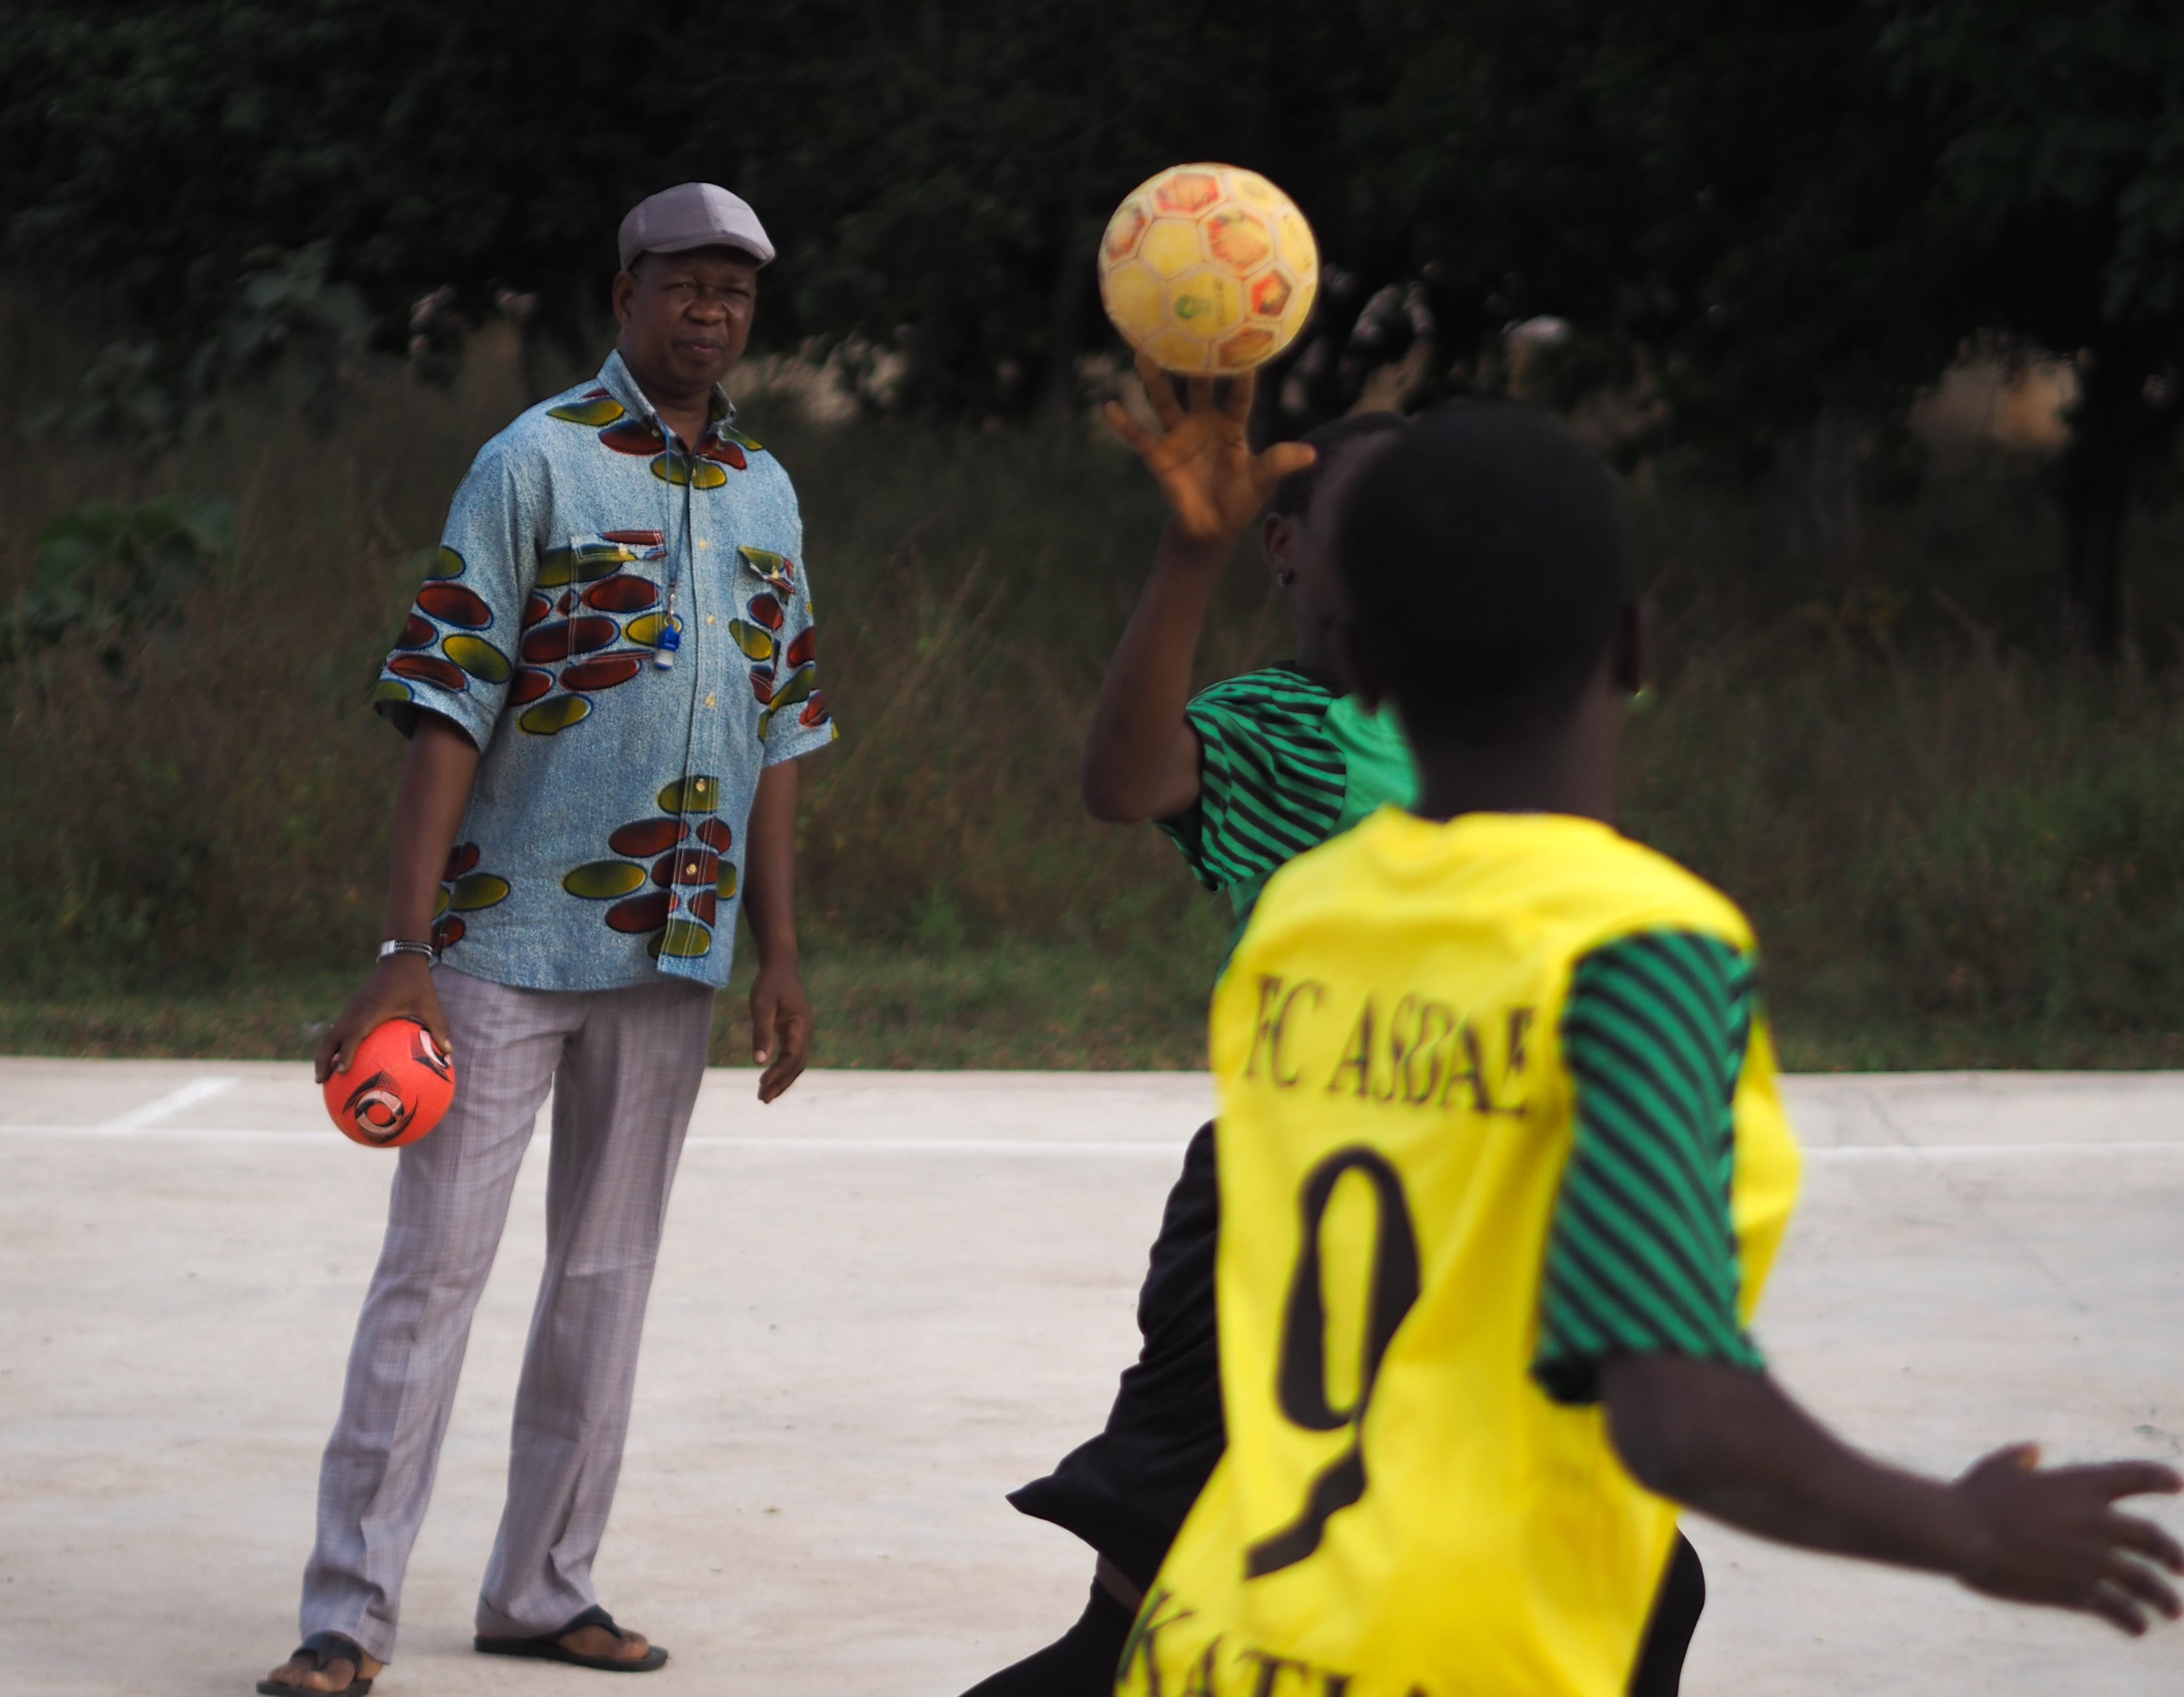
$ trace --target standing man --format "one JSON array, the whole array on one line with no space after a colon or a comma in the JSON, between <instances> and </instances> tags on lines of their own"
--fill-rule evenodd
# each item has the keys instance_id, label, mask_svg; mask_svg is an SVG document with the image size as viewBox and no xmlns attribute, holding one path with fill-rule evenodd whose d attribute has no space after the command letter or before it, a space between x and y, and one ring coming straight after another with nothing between
<instances>
[{"instance_id":1,"label":"standing man","mask_svg":"<svg viewBox=\"0 0 2184 1697\"><path fill-rule=\"evenodd\" d=\"M596 380L529 410L485 447L457 495L437 559L375 691L378 709L412 740L397 801L387 930L376 968L319 1047L317 1074L345 1071L360 1039L387 1019L415 1019L454 1057L459 1083L452 1110L433 1135L401 1150L384 1245L354 1338L340 1416L322 1463L316 1544L303 1578L301 1646L257 1690L362 1694L394 1651L404 1569L426 1510L467 1338L538 1107L554 1094L546 1259L516 1399L507 1502L476 1608L477 1650L638 1672L667 1657L599 1606L590 1577L619 1473L644 1315L675 1168L706 1059L714 993L727 982L739 899L761 960L750 1000L762 1103L780 1096L804 1068L813 1022L800 976L792 899L797 759L836 736L814 673L814 637L798 506L787 473L735 424L722 381L745 348L770 242L749 206L716 186L690 183L651 196L622 221L613 299L621 338Z\"/></svg>"}]
</instances>

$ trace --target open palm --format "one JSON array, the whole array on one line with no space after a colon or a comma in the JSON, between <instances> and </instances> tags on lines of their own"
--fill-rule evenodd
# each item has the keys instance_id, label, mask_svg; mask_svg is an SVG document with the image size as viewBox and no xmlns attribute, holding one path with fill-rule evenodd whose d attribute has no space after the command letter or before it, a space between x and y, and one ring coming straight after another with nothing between
<instances>
[{"instance_id":1,"label":"open palm","mask_svg":"<svg viewBox=\"0 0 2184 1697\"><path fill-rule=\"evenodd\" d=\"M1229 380L1226 398L1216 404L1212 379L1188 380L1189 408L1179 403L1172 376L1141 354L1136 366L1162 429L1151 431L1139 423L1117 403L1109 402L1104 414L1118 435L1138 453L1164 492L1176 529L1190 540L1209 542L1233 540L1251 524L1283 477L1312 465L1315 450L1299 443L1282 443L1255 454L1248 445L1247 426L1256 387L1255 375L1247 373Z\"/></svg>"}]
</instances>

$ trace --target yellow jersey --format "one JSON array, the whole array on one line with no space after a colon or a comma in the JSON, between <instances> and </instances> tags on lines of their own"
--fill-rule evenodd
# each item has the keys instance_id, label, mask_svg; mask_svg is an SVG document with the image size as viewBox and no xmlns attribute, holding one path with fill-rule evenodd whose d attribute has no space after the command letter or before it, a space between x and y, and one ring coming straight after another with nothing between
<instances>
[{"instance_id":1,"label":"yellow jersey","mask_svg":"<svg viewBox=\"0 0 2184 1697\"><path fill-rule=\"evenodd\" d=\"M1118 1690L1143 1697L1621 1697L1673 1540L1675 1510L1634 1481L1613 1449L1601 1408L1552 1399L1531 1370L1541 1348L1543 1282L1577 1119L1562 1018L1575 971L1618 940L1673 932L1749 956L1752 932L1733 904L1687 871L1596 822L1558 815L1468 815L1443 825L1388 809L1273 877L1214 998L1210 1048L1220 1097L1217 1309L1228 1449L1147 1595L1121 1667ZM1731 1329L1749 1318L1793 1204L1799 1170L1763 1020L1754 1021L1724 1100L1719 1207Z\"/></svg>"}]
</instances>

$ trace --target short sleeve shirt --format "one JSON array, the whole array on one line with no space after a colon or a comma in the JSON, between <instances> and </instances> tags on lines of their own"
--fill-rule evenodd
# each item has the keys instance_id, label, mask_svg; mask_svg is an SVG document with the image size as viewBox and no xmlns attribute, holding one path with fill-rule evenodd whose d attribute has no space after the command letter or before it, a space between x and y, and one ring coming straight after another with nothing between
<instances>
[{"instance_id":1,"label":"short sleeve shirt","mask_svg":"<svg viewBox=\"0 0 2184 1697\"><path fill-rule=\"evenodd\" d=\"M1598 949L1577 964L1562 1016L1562 1043L1576 1098L1572 1151L1561 1185L1545 1271L1535 1377L1552 1398L1569 1405L1599 1401L1599 1367L1617 1354L1679 1354L1756 1371L1764 1363L1740 1321L1738 1249L1730 1213L1736 1132L1733 1104L1753 1025L1756 970L1752 956L1717 938L1679 931L1641 933Z\"/></svg>"},{"instance_id":2,"label":"short sleeve shirt","mask_svg":"<svg viewBox=\"0 0 2184 1697\"><path fill-rule=\"evenodd\" d=\"M1260 669L1213 685L1192 699L1185 715L1201 746L1201 799L1188 811L1160 823L1205 887L1229 894L1240 932L1268 879L1290 860L1350 827L1385 803L1407 807L1417 799L1416 769L1392 715L1372 713L1326 676L1292 665Z\"/></svg>"},{"instance_id":3,"label":"short sleeve shirt","mask_svg":"<svg viewBox=\"0 0 2184 1697\"><path fill-rule=\"evenodd\" d=\"M681 450L616 353L594 380L528 410L482 449L454 501L442 542L374 693L378 708L406 732L426 709L456 723L482 751L476 786L447 869L433 933L449 965L490 981L540 990L595 990L644 983L665 975L722 987L730 970L749 808L763 767L822 748L837 735L816 669L816 637L799 509L788 475L758 442L738 431L724 394L694 453Z\"/></svg>"}]
</instances>

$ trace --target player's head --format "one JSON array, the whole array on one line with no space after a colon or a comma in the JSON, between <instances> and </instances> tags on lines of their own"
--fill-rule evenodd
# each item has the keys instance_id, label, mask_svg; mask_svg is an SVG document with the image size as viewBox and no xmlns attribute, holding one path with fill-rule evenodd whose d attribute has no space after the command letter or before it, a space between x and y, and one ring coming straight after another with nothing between
<instances>
[{"instance_id":1,"label":"player's head","mask_svg":"<svg viewBox=\"0 0 2184 1697\"><path fill-rule=\"evenodd\" d=\"M1300 661L1339 670L1328 637L1340 619L1340 598L1332 562L1334 530L1347 489L1364 465L1407 427L1407 420L1393 412L1373 412L1329 421L1299 438L1317 451L1312 465L1284 477L1277 484L1262 526L1262 547L1276 583L1292 597Z\"/></svg>"},{"instance_id":2,"label":"player's head","mask_svg":"<svg viewBox=\"0 0 2184 1697\"><path fill-rule=\"evenodd\" d=\"M1373 411L1344 417L1322 424L1298 438L1301 443L1315 449L1317 456L1312 464L1279 480L1268 504L1268 518L1301 520L1309 515L1322 483L1346 447L1401 431L1408 421L1400 415L1388 411Z\"/></svg>"},{"instance_id":3,"label":"player's head","mask_svg":"<svg viewBox=\"0 0 2184 1697\"><path fill-rule=\"evenodd\" d=\"M1362 682L1393 698L1414 744L1479 746L1527 738L1556 728L1591 688L1636 688L1635 584L1631 548L1618 491L1601 460L1545 414L1512 403L1466 403L1418 421L1361 470L1343 502L1334 554L1348 610L1343 636Z\"/></svg>"}]
</instances>

